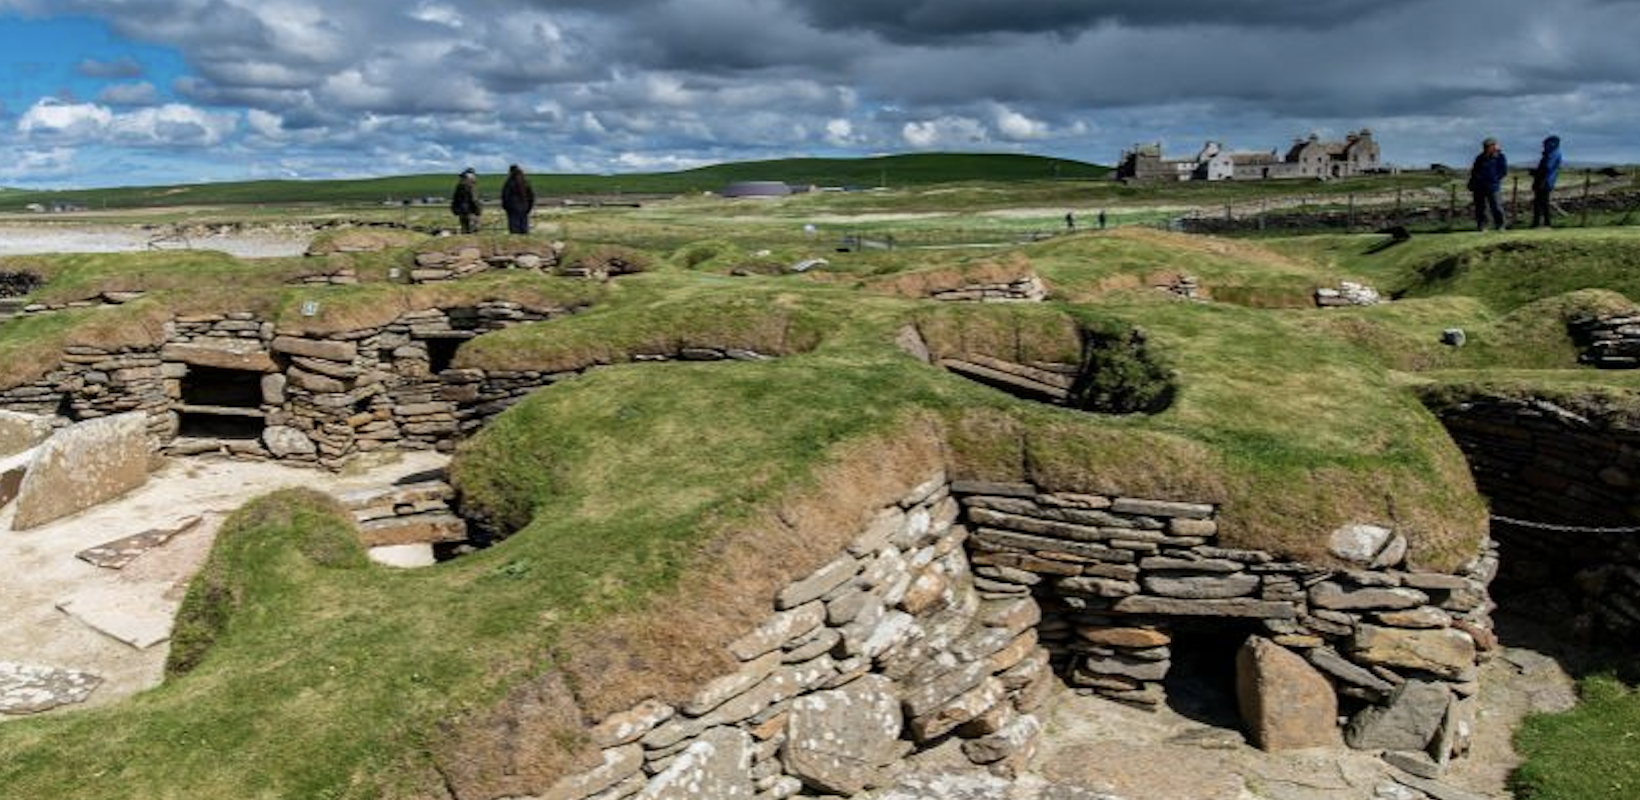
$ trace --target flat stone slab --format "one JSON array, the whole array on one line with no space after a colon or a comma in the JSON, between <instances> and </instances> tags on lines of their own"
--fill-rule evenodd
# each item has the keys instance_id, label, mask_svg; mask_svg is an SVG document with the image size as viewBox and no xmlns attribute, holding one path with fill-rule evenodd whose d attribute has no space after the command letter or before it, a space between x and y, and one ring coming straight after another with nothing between
<instances>
[{"instance_id":1,"label":"flat stone slab","mask_svg":"<svg viewBox=\"0 0 1640 800\"><path fill-rule=\"evenodd\" d=\"M413 543L402 545L391 545L369 548L367 555L371 561L390 567L405 569L430 567L437 563L433 545L426 543Z\"/></svg>"},{"instance_id":2,"label":"flat stone slab","mask_svg":"<svg viewBox=\"0 0 1640 800\"><path fill-rule=\"evenodd\" d=\"M118 539L77 553L76 557L97 567L115 570L122 569L144 554L162 546L176 536L194 528L202 521L202 517L194 515L175 528L151 530Z\"/></svg>"},{"instance_id":3,"label":"flat stone slab","mask_svg":"<svg viewBox=\"0 0 1640 800\"><path fill-rule=\"evenodd\" d=\"M147 482L150 452L147 433L148 417L140 411L91 420L60 431L38 449L20 484L12 527L16 530L27 530L90 508L123 495Z\"/></svg>"},{"instance_id":4,"label":"flat stone slab","mask_svg":"<svg viewBox=\"0 0 1640 800\"><path fill-rule=\"evenodd\" d=\"M95 587L82 590L57 603L56 607L87 626L138 649L146 649L169 639L180 602L165 599L166 584L129 584L117 587Z\"/></svg>"},{"instance_id":5,"label":"flat stone slab","mask_svg":"<svg viewBox=\"0 0 1640 800\"><path fill-rule=\"evenodd\" d=\"M17 715L36 714L62 706L83 703L103 681L101 677L88 673L62 669L0 661L0 714Z\"/></svg>"}]
</instances>

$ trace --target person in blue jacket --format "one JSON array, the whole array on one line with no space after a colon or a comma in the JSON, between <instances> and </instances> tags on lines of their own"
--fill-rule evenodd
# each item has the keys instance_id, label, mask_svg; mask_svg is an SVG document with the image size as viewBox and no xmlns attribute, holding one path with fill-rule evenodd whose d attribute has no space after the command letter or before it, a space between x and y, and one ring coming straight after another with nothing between
<instances>
[{"instance_id":1,"label":"person in blue jacket","mask_svg":"<svg viewBox=\"0 0 1640 800\"><path fill-rule=\"evenodd\" d=\"M1552 135L1543 140L1542 156L1536 168L1532 169L1533 185L1533 216L1532 227L1551 227L1551 213L1550 196L1555 187L1562 162L1559 137Z\"/></svg>"},{"instance_id":2,"label":"person in blue jacket","mask_svg":"<svg viewBox=\"0 0 1640 800\"><path fill-rule=\"evenodd\" d=\"M1506 224L1502 201L1502 184L1507 172L1507 161L1496 139L1489 137L1483 141L1482 150L1474 160L1468 182L1468 188L1473 196L1477 229L1484 232L1489 211L1495 230L1505 230Z\"/></svg>"}]
</instances>

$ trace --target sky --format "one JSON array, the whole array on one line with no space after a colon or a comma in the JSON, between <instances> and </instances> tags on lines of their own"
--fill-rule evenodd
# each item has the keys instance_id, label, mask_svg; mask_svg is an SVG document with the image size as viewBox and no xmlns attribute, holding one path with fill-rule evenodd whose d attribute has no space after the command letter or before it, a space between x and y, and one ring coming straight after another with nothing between
<instances>
[{"instance_id":1,"label":"sky","mask_svg":"<svg viewBox=\"0 0 1640 800\"><path fill-rule=\"evenodd\" d=\"M0 186L62 188L273 178L340 178L477 169L494 173L515 162L534 172L614 173L682 169L720 161L934 151L1023 152L1109 164L1134 143L1161 142L1169 154L1188 155L1210 138L1233 150L1269 151L1313 132L1332 139L1363 127L1372 129L1388 162L1401 165L1466 164L1484 136L1497 136L1515 162L1532 162L1544 135L1558 134L1574 163L1640 163L1640 0L641 0L0 0Z\"/></svg>"}]
</instances>

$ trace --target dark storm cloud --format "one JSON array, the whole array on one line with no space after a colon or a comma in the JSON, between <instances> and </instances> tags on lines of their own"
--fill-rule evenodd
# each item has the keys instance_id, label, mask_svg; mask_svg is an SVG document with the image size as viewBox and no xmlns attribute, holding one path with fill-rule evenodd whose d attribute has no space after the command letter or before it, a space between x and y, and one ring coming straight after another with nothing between
<instances>
[{"instance_id":1,"label":"dark storm cloud","mask_svg":"<svg viewBox=\"0 0 1640 800\"><path fill-rule=\"evenodd\" d=\"M990 37L1005 33L1055 33L1068 36L1106 24L1143 28L1207 24L1252 28L1277 27L1327 28L1346 26L1364 16L1408 3L1412 0L1103 0L1013 0L1004 3L991 0L830 0L821 4L789 1L792 7L823 30L871 32L893 42L933 42L956 38Z\"/></svg>"},{"instance_id":2,"label":"dark storm cloud","mask_svg":"<svg viewBox=\"0 0 1640 800\"><path fill-rule=\"evenodd\" d=\"M129 79L141 77L145 72L144 67L132 57L126 56L109 61L103 61L88 58L83 60L76 66L76 70L79 74L87 77L103 79Z\"/></svg>"}]
</instances>

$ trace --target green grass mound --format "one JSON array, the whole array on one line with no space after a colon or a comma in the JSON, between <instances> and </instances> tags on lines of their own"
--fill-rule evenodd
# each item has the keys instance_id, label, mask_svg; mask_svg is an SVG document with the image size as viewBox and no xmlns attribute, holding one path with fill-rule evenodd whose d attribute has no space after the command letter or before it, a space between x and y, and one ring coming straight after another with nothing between
<instances>
[{"instance_id":1,"label":"green grass mound","mask_svg":"<svg viewBox=\"0 0 1640 800\"><path fill-rule=\"evenodd\" d=\"M1640 692L1631 684L1611 676L1595 676L1580 681L1580 705L1567 713L1529 717L1517 734L1516 743L1528 760L1511 776L1511 788L1521 800L1612 800L1636 796L1640 791Z\"/></svg>"}]
</instances>

